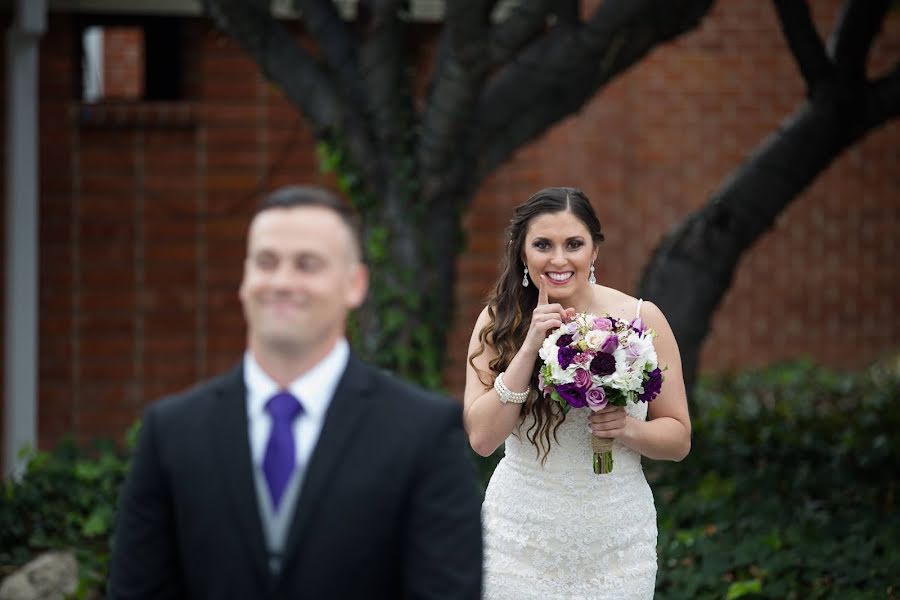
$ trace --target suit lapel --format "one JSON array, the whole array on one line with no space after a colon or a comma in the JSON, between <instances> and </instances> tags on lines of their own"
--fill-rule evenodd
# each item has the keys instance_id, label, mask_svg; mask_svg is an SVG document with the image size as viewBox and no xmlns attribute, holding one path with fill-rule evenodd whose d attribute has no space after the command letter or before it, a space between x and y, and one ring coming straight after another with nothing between
<instances>
[{"instance_id":1,"label":"suit lapel","mask_svg":"<svg viewBox=\"0 0 900 600\"><path fill-rule=\"evenodd\" d=\"M220 461L219 467L224 476L229 497L232 502L235 523L244 535L252 563L263 581L270 577L266 559L267 555L259 510L250 451L246 402L246 391L243 379L243 370L240 366L223 377L217 392L219 396L214 404L215 415L211 415L216 447Z\"/></svg>"},{"instance_id":2,"label":"suit lapel","mask_svg":"<svg viewBox=\"0 0 900 600\"><path fill-rule=\"evenodd\" d=\"M328 483L334 479L354 433L365 420L364 418L372 403L364 400L364 396L369 393L370 369L351 354L347 367L336 389L326 415L320 435L307 467L285 549L285 565L292 564L309 529L312 516L321 502Z\"/></svg>"}]
</instances>

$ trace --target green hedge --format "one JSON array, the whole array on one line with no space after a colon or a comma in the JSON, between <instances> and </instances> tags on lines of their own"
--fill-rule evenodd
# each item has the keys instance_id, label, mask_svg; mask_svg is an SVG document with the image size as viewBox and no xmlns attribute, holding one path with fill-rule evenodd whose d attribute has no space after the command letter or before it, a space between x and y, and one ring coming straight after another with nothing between
<instances>
[{"instance_id":1,"label":"green hedge","mask_svg":"<svg viewBox=\"0 0 900 600\"><path fill-rule=\"evenodd\" d=\"M76 596L82 598L90 596L92 592L103 590L108 569L109 551L118 492L128 467L128 451L133 447L138 429L136 425L126 434L125 452L110 442L98 442L88 449L79 448L70 440L63 441L52 453L23 450L28 458L27 469L20 481L4 481L0 498L0 579L40 553L49 549L72 549L79 563L79 586Z\"/></svg>"},{"instance_id":2,"label":"green hedge","mask_svg":"<svg viewBox=\"0 0 900 600\"><path fill-rule=\"evenodd\" d=\"M803 362L729 377L703 379L695 399L693 447L690 456L681 463L644 462L656 499L660 525L657 599L754 598L791 599L834 598L900 598L900 517L896 504L900 447L900 376L882 365L860 374L837 374Z\"/></svg>"},{"instance_id":3,"label":"green hedge","mask_svg":"<svg viewBox=\"0 0 900 600\"><path fill-rule=\"evenodd\" d=\"M660 524L657 599L808 598L900 598L900 518L896 504L900 447L900 373L881 366L857 374L839 374L802 362L739 375L702 379L695 396L693 448L689 457L681 463L645 461L645 469L655 494ZM85 452L66 442L52 453L33 453L26 474L20 482L5 481L0 498L0 578L44 549L73 548L77 553L81 570L80 596L104 586L116 497L127 466L127 454L106 443ZM478 462L485 482L501 453ZM137 428L128 434L126 448L132 447Z\"/></svg>"}]
</instances>

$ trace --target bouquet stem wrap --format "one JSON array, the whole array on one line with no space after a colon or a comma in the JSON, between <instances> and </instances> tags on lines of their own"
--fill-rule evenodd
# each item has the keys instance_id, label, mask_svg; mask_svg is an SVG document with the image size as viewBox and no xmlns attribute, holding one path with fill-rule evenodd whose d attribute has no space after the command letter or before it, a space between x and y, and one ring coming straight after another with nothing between
<instances>
[{"instance_id":1,"label":"bouquet stem wrap","mask_svg":"<svg viewBox=\"0 0 900 600\"><path fill-rule=\"evenodd\" d=\"M591 445L593 453L593 472L596 474L607 474L613 472L613 456L612 452L613 438L604 438L591 435Z\"/></svg>"}]
</instances>

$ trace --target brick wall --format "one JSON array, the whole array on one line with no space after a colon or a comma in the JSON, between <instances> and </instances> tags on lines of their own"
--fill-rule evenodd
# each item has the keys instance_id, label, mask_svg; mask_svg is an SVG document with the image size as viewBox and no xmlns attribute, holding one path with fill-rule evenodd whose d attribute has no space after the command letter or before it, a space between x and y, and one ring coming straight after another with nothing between
<instances>
[{"instance_id":1,"label":"brick wall","mask_svg":"<svg viewBox=\"0 0 900 600\"><path fill-rule=\"evenodd\" d=\"M465 348L504 241L501 234L513 206L543 185L577 185L585 190L597 209L607 236L598 261L598 281L630 292L635 289L642 264L660 237L676 222L700 207L756 146L803 102L805 89L787 49L772 4L750 1L720 2L698 30L655 52L603 91L582 110L521 151L486 183L466 218L471 238L470 250L460 259L459 318L448 346L451 354L446 378L452 390L462 391ZM716 314L701 354L701 368L708 371L729 370L807 356L833 367L856 368L899 348L900 321L894 314L898 301L896 242L900 228L900 123L895 120L846 152L780 217L777 223L742 259L733 284ZM900 56L900 14L893 12L874 48L869 74L884 73ZM820 31L830 32L839 2L816 2L813 14Z\"/></svg>"},{"instance_id":2,"label":"brick wall","mask_svg":"<svg viewBox=\"0 0 900 600\"><path fill-rule=\"evenodd\" d=\"M134 104L108 100L95 105L81 105L73 99L75 73L71 53L76 30L74 20L54 14L42 48L41 236L40 443L45 447L69 432L82 441L96 436L119 437L149 401L235 365L243 348L244 326L236 293L243 256L245 227L260 190L299 180L330 184L317 170L310 134L297 113L228 39L208 28L202 20L189 21L184 31L187 98L181 102ZM118 89L134 91L134 81L123 77ZM107 50L113 45L107 29Z\"/></svg>"},{"instance_id":3,"label":"brick wall","mask_svg":"<svg viewBox=\"0 0 900 600\"><path fill-rule=\"evenodd\" d=\"M119 437L148 401L234 365L243 348L244 327L236 295L247 219L259 190L293 182L330 183L317 171L310 133L295 111L230 40L200 20L189 20L183 33L188 102L166 104L81 107L73 98L73 21L55 14L42 45L40 438L45 447L68 432L83 440L97 435ZM465 217L470 244L459 262L456 318L450 336L446 383L453 394L461 396L465 350L481 301L493 281L511 208L542 186L577 185L593 199L607 234L597 270L600 282L631 291L652 245L679 219L701 206L755 146L803 101L804 88L781 37L771 4L736 0L718 5L699 30L655 52L573 116L518 153L486 182ZM716 316L701 356L704 370L732 369L806 356L836 367L858 367L898 347L900 324L891 311L897 301L900 269L894 259L900 209L900 124L895 121L867 138L836 161L743 259L733 286ZM885 70L900 50L900 15L892 14L875 49L873 73ZM828 32L838 3L816 2L815 20Z\"/></svg>"},{"instance_id":4,"label":"brick wall","mask_svg":"<svg viewBox=\"0 0 900 600\"><path fill-rule=\"evenodd\" d=\"M144 47L142 31L137 27L105 27L104 31L103 46L103 54L110 59L103 62L104 97L111 99L140 99L144 94Z\"/></svg>"}]
</instances>

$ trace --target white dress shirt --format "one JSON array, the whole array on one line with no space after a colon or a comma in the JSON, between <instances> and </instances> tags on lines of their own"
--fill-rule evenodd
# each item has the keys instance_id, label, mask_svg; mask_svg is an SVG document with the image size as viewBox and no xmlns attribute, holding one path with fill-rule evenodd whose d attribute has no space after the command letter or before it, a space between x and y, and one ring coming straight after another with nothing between
<instances>
[{"instance_id":1,"label":"white dress shirt","mask_svg":"<svg viewBox=\"0 0 900 600\"><path fill-rule=\"evenodd\" d=\"M301 403L303 410L293 423L296 455L296 473L303 473L318 439L328 409L339 381L345 370L349 359L349 346L345 338L340 338L329 354L324 359L305 374L291 383L287 388ZM272 426L272 418L265 409L266 402L282 389L262 370L249 350L244 355L243 364L244 380L247 392L246 402L252 462L256 471L261 472L266 448Z\"/></svg>"}]
</instances>

